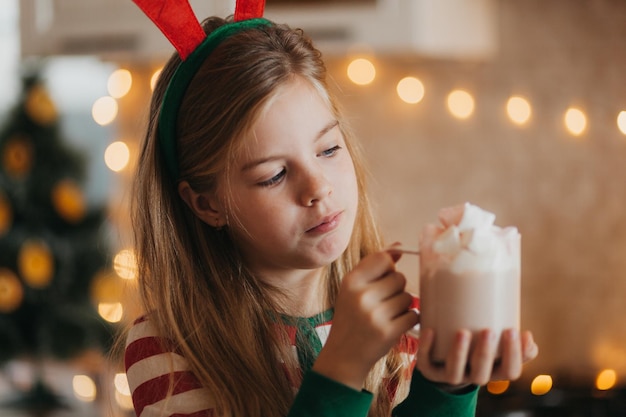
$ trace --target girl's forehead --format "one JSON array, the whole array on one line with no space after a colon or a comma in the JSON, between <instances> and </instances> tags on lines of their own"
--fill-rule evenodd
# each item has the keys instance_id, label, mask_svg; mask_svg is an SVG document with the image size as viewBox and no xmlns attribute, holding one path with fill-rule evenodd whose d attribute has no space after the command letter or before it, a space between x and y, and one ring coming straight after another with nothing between
<instances>
[{"instance_id":1,"label":"girl's forehead","mask_svg":"<svg viewBox=\"0 0 626 417\"><path fill-rule=\"evenodd\" d=\"M261 119L266 116L269 111L275 106L276 102L281 101L293 102L293 98L290 94L296 89L307 95L311 98L316 100L320 100L327 106L329 110L333 108L328 91L318 80L299 75L294 75L289 78L278 85L274 89L262 103L254 118L253 124L255 124Z\"/></svg>"},{"instance_id":2,"label":"girl's forehead","mask_svg":"<svg viewBox=\"0 0 626 417\"><path fill-rule=\"evenodd\" d=\"M337 119L327 95L308 80L297 77L291 81L283 84L268 98L259 110L258 114L253 120L247 133L242 137L242 144L245 149L251 147L258 149L280 145L284 146L300 139L307 140L313 140L326 125Z\"/></svg>"}]
</instances>

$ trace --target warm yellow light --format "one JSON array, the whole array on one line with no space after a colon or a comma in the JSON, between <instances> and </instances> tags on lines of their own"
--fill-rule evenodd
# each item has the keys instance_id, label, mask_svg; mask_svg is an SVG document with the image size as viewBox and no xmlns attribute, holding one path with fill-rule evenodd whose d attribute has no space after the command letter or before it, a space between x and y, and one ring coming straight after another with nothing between
<instances>
[{"instance_id":1,"label":"warm yellow light","mask_svg":"<svg viewBox=\"0 0 626 417\"><path fill-rule=\"evenodd\" d=\"M92 116L96 123L103 126L109 124L114 121L117 116L118 110L118 105L115 99L109 96L105 96L100 98L95 101L92 107Z\"/></svg>"},{"instance_id":2,"label":"warm yellow light","mask_svg":"<svg viewBox=\"0 0 626 417\"><path fill-rule=\"evenodd\" d=\"M156 70L151 77L150 82L150 87L153 92L155 87L158 79L162 72L162 69L164 68L160 68Z\"/></svg>"},{"instance_id":3,"label":"warm yellow light","mask_svg":"<svg viewBox=\"0 0 626 417\"><path fill-rule=\"evenodd\" d=\"M626 135L626 110L619 112L617 119L617 124L619 129L622 133Z\"/></svg>"},{"instance_id":4,"label":"warm yellow light","mask_svg":"<svg viewBox=\"0 0 626 417\"><path fill-rule=\"evenodd\" d=\"M55 268L55 259L48 244L42 240L35 239L25 241L22 245L19 251L17 261L19 274L26 283L33 288L40 289L47 287L51 282L54 276Z\"/></svg>"},{"instance_id":5,"label":"warm yellow light","mask_svg":"<svg viewBox=\"0 0 626 417\"><path fill-rule=\"evenodd\" d=\"M114 376L115 395L115 399L119 406L124 409L129 410L133 409L133 406L130 388L128 382L127 377L125 373L119 373Z\"/></svg>"},{"instance_id":6,"label":"warm yellow light","mask_svg":"<svg viewBox=\"0 0 626 417\"><path fill-rule=\"evenodd\" d=\"M414 77L405 77L398 83L396 88L398 96L405 102L410 104L414 104L418 103L423 99L425 91L423 83L418 79Z\"/></svg>"},{"instance_id":7,"label":"warm yellow light","mask_svg":"<svg viewBox=\"0 0 626 417\"><path fill-rule=\"evenodd\" d=\"M117 391L124 395L129 395L131 394L126 374L124 373L117 373L114 377L114 385Z\"/></svg>"},{"instance_id":8,"label":"warm yellow light","mask_svg":"<svg viewBox=\"0 0 626 417\"><path fill-rule=\"evenodd\" d=\"M490 381L487 385L487 391L492 394L497 395L501 394L505 392L506 392L510 385L510 381L504 380L502 381Z\"/></svg>"},{"instance_id":9,"label":"warm yellow light","mask_svg":"<svg viewBox=\"0 0 626 417\"><path fill-rule=\"evenodd\" d=\"M117 141L110 144L106 149L104 155L105 164L106 164L108 168L115 172L121 171L128 165L130 158L130 152L128 146L123 141Z\"/></svg>"},{"instance_id":10,"label":"warm yellow light","mask_svg":"<svg viewBox=\"0 0 626 417\"><path fill-rule=\"evenodd\" d=\"M122 278L131 280L137 278L137 264L136 257L133 251L129 249L123 249L114 256L113 262L113 266L117 274Z\"/></svg>"},{"instance_id":11,"label":"warm yellow light","mask_svg":"<svg viewBox=\"0 0 626 417\"><path fill-rule=\"evenodd\" d=\"M550 375L539 375L534 378L531 384L531 390L532 394L537 395L544 395L548 393L552 388L552 379Z\"/></svg>"},{"instance_id":12,"label":"warm yellow light","mask_svg":"<svg viewBox=\"0 0 626 417\"><path fill-rule=\"evenodd\" d=\"M508 99L507 105L507 113L509 117L512 122L518 125L522 125L527 123L531 116L531 107L529 102L525 98L518 96L513 96Z\"/></svg>"},{"instance_id":13,"label":"warm yellow light","mask_svg":"<svg viewBox=\"0 0 626 417\"><path fill-rule=\"evenodd\" d=\"M118 69L111 74L108 79L107 88L110 95L114 98L120 98L126 95L130 90L132 86L132 76L129 70L123 69Z\"/></svg>"},{"instance_id":14,"label":"warm yellow light","mask_svg":"<svg viewBox=\"0 0 626 417\"><path fill-rule=\"evenodd\" d=\"M6 314L11 313L17 309L22 303L24 296L24 288L19 278L14 272L7 268L2 267L0 270L0 314Z\"/></svg>"},{"instance_id":15,"label":"warm yellow light","mask_svg":"<svg viewBox=\"0 0 626 417\"><path fill-rule=\"evenodd\" d=\"M366 85L371 83L375 78L376 74L376 70L374 64L370 61L364 58L360 58L354 60L348 65L347 74L350 80L354 83L360 85Z\"/></svg>"},{"instance_id":16,"label":"warm yellow light","mask_svg":"<svg viewBox=\"0 0 626 417\"><path fill-rule=\"evenodd\" d=\"M101 317L105 320L112 323L116 323L122 320L123 314L123 308L122 304L118 302L110 303L105 303L103 302L98 304L98 312Z\"/></svg>"},{"instance_id":17,"label":"warm yellow light","mask_svg":"<svg viewBox=\"0 0 626 417\"><path fill-rule=\"evenodd\" d=\"M617 376L615 370L611 369L605 369L599 373L596 379L596 388L599 390L609 390L615 386L617 380Z\"/></svg>"},{"instance_id":18,"label":"warm yellow light","mask_svg":"<svg viewBox=\"0 0 626 417\"><path fill-rule=\"evenodd\" d=\"M567 129L572 135L576 136L580 136L586 130L587 120L585 114L581 109L571 107L565 112L564 122Z\"/></svg>"},{"instance_id":19,"label":"warm yellow light","mask_svg":"<svg viewBox=\"0 0 626 417\"><path fill-rule=\"evenodd\" d=\"M74 393L77 399L86 402L91 402L95 400L97 393L95 382L87 375L74 375L72 383Z\"/></svg>"},{"instance_id":20,"label":"warm yellow light","mask_svg":"<svg viewBox=\"0 0 626 417\"><path fill-rule=\"evenodd\" d=\"M470 93L464 90L453 90L448 96L447 102L448 108L451 114L455 117L462 119L466 119L472 115L475 106L474 99Z\"/></svg>"}]
</instances>

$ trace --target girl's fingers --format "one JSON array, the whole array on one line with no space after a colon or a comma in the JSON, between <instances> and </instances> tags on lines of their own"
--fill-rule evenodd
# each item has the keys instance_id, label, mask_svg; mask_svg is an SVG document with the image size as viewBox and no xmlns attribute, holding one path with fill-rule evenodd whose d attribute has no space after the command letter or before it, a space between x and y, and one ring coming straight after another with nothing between
<instances>
[{"instance_id":1,"label":"girl's fingers","mask_svg":"<svg viewBox=\"0 0 626 417\"><path fill-rule=\"evenodd\" d=\"M359 288L379 279L387 274L395 271L395 261L391 254L383 251L383 252L374 253L362 259L355 269L348 274L346 276L343 281L350 287Z\"/></svg>"},{"instance_id":2,"label":"girl's fingers","mask_svg":"<svg viewBox=\"0 0 626 417\"><path fill-rule=\"evenodd\" d=\"M497 334L487 329L482 331L477 335L475 337L476 339L470 360L469 376L470 382L479 385L484 385L491 379L494 361L497 349Z\"/></svg>"},{"instance_id":3,"label":"girl's fingers","mask_svg":"<svg viewBox=\"0 0 626 417\"><path fill-rule=\"evenodd\" d=\"M406 280L403 274L396 272L392 272L371 283L362 289L358 296L359 300L359 304L364 311L370 311L380 319L388 320L393 318L408 310L412 302L412 297L409 293L405 292Z\"/></svg>"},{"instance_id":4,"label":"girl's fingers","mask_svg":"<svg viewBox=\"0 0 626 417\"><path fill-rule=\"evenodd\" d=\"M446 380L445 382L452 385L457 385L463 383L466 371L472 334L467 330L461 330L456 333L454 342L451 347L446 360L445 368Z\"/></svg>"},{"instance_id":5,"label":"girl's fingers","mask_svg":"<svg viewBox=\"0 0 626 417\"><path fill-rule=\"evenodd\" d=\"M394 333L402 335L414 327L419 321L419 316L415 311L411 310L405 310L401 313L393 318L391 325Z\"/></svg>"},{"instance_id":6,"label":"girl's fingers","mask_svg":"<svg viewBox=\"0 0 626 417\"><path fill-rule=\"evenodd\" d=\"M433 329L427 328L420 329L420 342L417 357L417 365L424 377L434 382L452 385L458 385L466 382L465 377L467 362L471 339L471 333L466 330L459 331L455 336L455 340L450 349L444 365L435 363L431 359L431 354L434 343L435 337Z\"/></svg>"},{"instance_id":7,"label":"girl's fingers","mask_svg":"<svg viewBox=\"0 0 626 417\"><path fill-rule=\"evenodd\" d=\"M399 250L395 250L401 246L401 242L395 242L387 247L385 250L391 256L394 263L398 262L399 260L402 256L403 252Z\"/></svg>"},{"instance_id":8,"label":"girl's fingers","mask_svg":"<svg viewBox=\"0 0 626 417\"><path fill-rule=\"evenodd\" d=\"M494 379L511 380L518 379L522 371L522 347L521 345L518 331L514 329L506 329L502 335L502 355L501 364L494 375Z\"/></svg>"},{"instance_id":9,"label":"girl's fingers","mask_svg":"<svg viewBox=\"0 0 626 417\"><path fill-rule=\"evenodd\" d=\"M431 356L436 336L433 329L423 328L420 335L420 346L417 356L417 364L418 368L426 378L434 382L457 385L470 383L480 385L484 385L491 380L514 380L520 377L524 363L537 357L538 349L530 332L525 332L520 335L518 331L513 329L506 330L501 334L502 355L499 363L495 360L498 347L496 334L485 329L476 335L471 352L470 347L472 339L472 333L467 330L457 332L455 340L446 359L445 365L432 363Z\"/></svg>"},{"instance_id":10,"label":"girl's fingers","mask_svg":"<svg viewBox=\"0 0 626 417\"><path fill-rule=\"evenodd\" d=\"M410 309L414 298L408 293L404 292L400 292L380 303L373 311L371 317L371 321L374 326L380 329L382 333L391 335L395 334L399 336L415 326L419 321L419 317L417 313Z\"/></svg>"},{"instance_id":11,"label":"girl's fingers","mask_svg":"<svg viewBox=\"0 0 626 417\"><path fill-rule=\"evenodd\" d=\"M522 358L523 364L537 357L539 350L530 331L524 331L521 336L522 348Z\"/></svg>"},{"instance_id":12,"label":"girl's fingers","mask_svg":"<svg viewBox=\"0 0 626 417\"><path fill-rule=\"evenodd\" d=\"M402 273L398 272L392 272L382 277L380 280L379 280L371 284L371 290L380 296L380 300L385 300L393 297L400 293L404 292L406 285L406 278Z\"/></svg>"}]
</instances>

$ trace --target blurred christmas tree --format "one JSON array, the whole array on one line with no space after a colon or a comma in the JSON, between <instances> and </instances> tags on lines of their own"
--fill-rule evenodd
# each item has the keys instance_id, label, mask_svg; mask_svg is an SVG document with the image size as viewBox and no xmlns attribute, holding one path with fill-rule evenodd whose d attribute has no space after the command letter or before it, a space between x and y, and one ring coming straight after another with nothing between
<instances>
[{"instance_id":1,"label":"blurred christmas tree","mask_svg":"<svg viewBox=\"0 0 626 417\"><path fill-rule=\"evenodd\" d=\"M98 315L93 300L94 287L102 287L102 277L108 277L109 254L104 236L105 214L103 208L90 208L81 189L85 174L85 158L67 146L61 139L57 111L37 73L24 76L22 96L0 129L0 366L15 358L30 359L35 363L48 359L71 359L90 349L108 350L113 336L113 327ZM36 383L31 394L44 402L46 395Z\"/></svg>"}]
</instances>

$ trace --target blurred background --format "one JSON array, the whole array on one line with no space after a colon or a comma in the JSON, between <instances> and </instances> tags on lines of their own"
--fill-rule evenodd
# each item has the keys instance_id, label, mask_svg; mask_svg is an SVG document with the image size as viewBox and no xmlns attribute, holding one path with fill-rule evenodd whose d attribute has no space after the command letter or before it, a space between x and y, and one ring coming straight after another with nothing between
<instances>
[{"instance_id":1,"label":"blurred background","mask_svg":"<svg viewBox=\"0 0 626 417\"><path fill-rule=\"evenodd\" d=\"M479 416L626 416L626 0L267 0L266 17L306 29L325 55L332 86L366 152L369 162L371 191L386 239L416 246L422 225L436 221L438 208L469 201L495 213L498 226L516 225L522 234L522 327L532 330L540 347L540 357L526 366L520 381L495 383L483 388L479 400ZM136 279L128 218L128 188L145 122L152 83L173 48L130 0L0 0L0 369L0 416L42 415L59 416L131 416L129 394L119 357L112 348L113 334L139 314L134 289ZM190 1L198 17L232 14L234 0ZM417 260L405 257L400 264L417 292Z\"/></svg>"}]
</instances>

